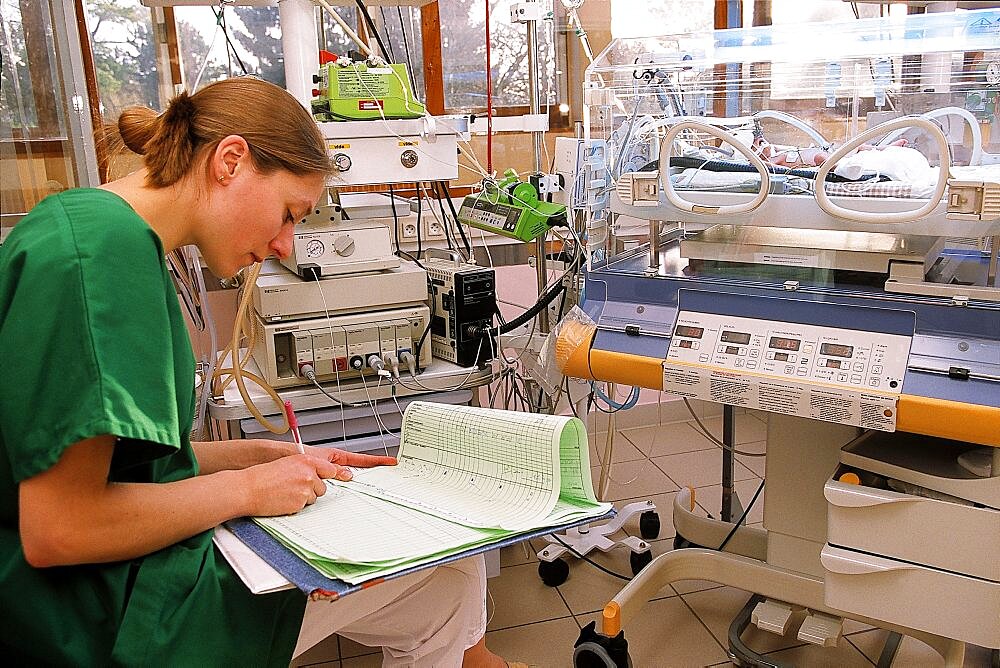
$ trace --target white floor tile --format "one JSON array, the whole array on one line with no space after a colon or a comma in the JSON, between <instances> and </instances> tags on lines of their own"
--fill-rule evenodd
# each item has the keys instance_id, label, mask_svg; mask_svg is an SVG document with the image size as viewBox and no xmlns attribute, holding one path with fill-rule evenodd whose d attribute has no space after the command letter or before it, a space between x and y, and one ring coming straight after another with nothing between
<instances>
[{"instance_id":1,"label":"white floor tile","mask_svg":"<svg viewBox=\"0 0 1000 668\"><path fill-rule=\"evenodd\" d=\"M571 568L567 582L557 588L572 612L576 615L600 611L628 582L608 574L577 558L566 558ZM631 577L630 550L624 546L618 546L606 552L596 551L587 555L589 559L614 572L626 577ZM675 595L673 590L663 592L663 596Z\"/></svg>"},{"instance_id":2,"label":"white floor tile","mask_svg":"<svg viewBox=\"0 0 1000 668\"><path fill-rule=\"evenodd\" d=\"M376 647L372 647L358 643L343 637L339 638L340 655L342 660L354 657L376 654L381 658L381 649Z\"/></svg>"},{"instance_id":3,"label":"white floor tile","mask_svg":"<svg viewBox=\"0 0 1000 668\"><path fill-rule=\"evenodd\" d=\"M580 631L577 621L571 616L534 624L487 632L486 641L488 649L509 661L517 661L526 663L533 668L565 668L572 665L573 649Z\"/></svg>"},{"instance_id":4,"label":"white floor tile","mask_svg":"<svg viewBox=\"0 0 1000 668\"><path fill-rule=\"evenodd\" d=\"M938 653L927 645L911 637L904 637L892 664L896 668L915 666L934 668L944 665L944 661ZM846 638L873 662L877 662L889 633L881 628L851 635ZM990 664L990 650L975 645L967 644L964 666L968 668L987 668Z\"/></svg>"},{"instance_id":5,"label":"white floor tile","mask_svg":"<svg viewBox=\"0 0 1000 668\"><path fill-rule=\"evenodd\" d=\"M766 440L767 430L766 423L748 414L735 414L735 438L737 444L746 444ZM704 424L717 439L722 440L723 430L723 419L721 415L703 420Z\"/></svg>"},{"instance_id":6,"label":"white floor tile","mask_svg":"<svg viewBox=\"0 0 1000 668\"><path fill-rule=\"evenodd\" d=\"M712 448L714 444L691 426L689 422L677 422L660 425L654 425L621 431L623 435L641 451L650 457L657 457Z\"/></svg>"},{"instance_id":7,"label":"white floor tile","mask_svg":"<svg viewBox=\"0 0 1000 668\"><path fill-rule=\"evenodd\" d=\"M652 458L654 464L679 486L703 487L715 484L720 484L722 479L722 451L719 447L711 449ZM733 472L735 481L746 480L756 476L753 472L738 462L734 462Z\"/></svg>"},{"instance_id":8,"label":"white floor tile","mask_svg":"<svg viewBox=\"0 0 1000 668\"><path fill-rule=\"evenodd\" d=\"M612 464L625 461L646 460L646 455L624 436L622 432L618 432L612 441L611 458ZM601 432L589 438L589 453L591 465L597 465L603 462L607 449L606 432Z\"/></svg>"},{"instance_id":9,"label":"white floor tile","mask_svg":"<svg viewBox=\"0 0 1000 668\"><path fill-rule=\"evenodd\" d=\"M302 666L309 666L317 664L327 664L331 662L338 662L341 656L339 648L339 638L335 633L298 656L293 658L290 664L291 667Z\"/></svg>"},{"instance_id":10,"label":"white floor tile","mask_svg":"<svg viewBox=\"0 0 1000 668\"><path fill-rule=\"evenodd\" d=\"M487 580L487 586L493 601L492 609L488 609L489 630L493 630L543 621L568 616L570 612L557 590L546 586L539 577L537 571L537 564L530 563L501 569L500 575Z\"/></svg>"},{"instance_id":11,"label":"white floor tile","mask_svg":"<svg viewBox=\"0 0 1000 668\"><path fill-rule=\"evenodd\" d=\"M818 668L871 668L871 662L855 647L846 638L841 637L836 647L824 647L813 645L805 645L768 654L767 656L788 665L813 667Z\"/></svg>"},{"instance_id":12,"label":"white floor tile","mask_svg":"<svg viewBox=\"0 0 1000 668\"><path fill-rule=\"evenodd\" d=\"M753 471L756 476L761 478L765 477L766 469L766 457L760 456L755 457L737 454L735 457L737 462ZM744 444L738 447L741 451L752 453L762 453L766 452L766 442L762 441L748 444Z\"/></svg>"},{"instance_id":13,"label":"white floor tile","mask_svg":"<svg viewBox=\"0 0 1000 668\"><path fill-rule=\"evenodd\" d=\"M602 494L600 487L600 467L592 467L592 478L595 491L602 500L609 501L642 498L666 492L677 491L678 487L658 468L647 461L638 461L614 463L611 467L607 494Z\"/></svg>"}]
</instances>

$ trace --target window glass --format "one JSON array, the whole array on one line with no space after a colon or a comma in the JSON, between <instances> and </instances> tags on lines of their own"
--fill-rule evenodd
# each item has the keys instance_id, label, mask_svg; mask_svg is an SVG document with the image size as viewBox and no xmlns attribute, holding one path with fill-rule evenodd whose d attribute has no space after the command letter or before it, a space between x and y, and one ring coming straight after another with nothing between
<instances>
[{"instance_id":1,"label":"window glass","mask_svg":"<svg viewBox=\"0 0 1000 668\"><path fill-rule=\"evenodd\" d=\"M285 86L277 7L228 7L223 6L193 6L175 7L174 14L184 75L184 83L190 93L214 81L246 73L259 76L278 85Z\"/></svg>"},{"instance_id":2,"label":"window glass","mask_svg":"<svg viewBox=\"0 0 1000 668\"><path fill-rule=\"evenodd\" d=\"M450 109L480 109L486 107L486 73L485 20L484 3L480 0L439 0L442 40L442 64L446 106ZM527 105L529 101L529 74L526 24L512 23L510 8L515 0L490 0L491 48L491 69L494 107ZM558 103L554 25L552 19L537 22L538 57L541 92L539 102L543 106Z\"/></svg>"},{"instance_id":3,"label":"window glass","mask_svg":"<svg viewBox=\"0 0 1000 668\"><path fill-rule=\"evenodd\" d=\"M160 106L156 60L156 47L154 42L150 10L140 4L139 0L96 0L85 4L87 29L90 37L103 117L114 118L126 107L137 104L159 110Z\"/></svg>"},{"instance_id":4,"label":"window glass","mask_svg":"<svg viewBox=\"0 0 1000 668\"><path fill-rule=\"evenodd\" d=\"M3 64L0 68L0 120L3 126L5 138L9 138L12 133L20 135L28 128L37 126L37 117L32 90L32 83L28 67L28 58L24 32L24 24L19 3L15 0L0 0L0 58Z\"/></svg>"},{"instance_id":5,"label":"window glass","mask_svg":"<svg viewBox=\"0 0 1000 668\"><path fill-rule=\"evenodd\" d=\"M657 2L637 2L633 0L611 0L611 31L613 37L637 37L688 33L714 29L714 0L661 0Z\"/></svg>"},{"instance_id":6,"label":"window glass","mask_svg":"<svg viewBox=\"0 0 1000 668\"><path fill-rule=\"evenodd\" d=\"M389 59L394 63L405 63L410 74L415 97L425 102L425 88L423 72L422 34L420 10L413 7L369 6L369 10L389 53ZM372 39L373 48L377 49L377 43Z\"/></svg>"},{"instance_id":7,"label":"window glass","mask_svg":"<svg viewBox=\"0 0 1000 668\"><path fill-rule=\"evenodd\" d=\"M805 3L786 0L775 0L772 6L772 25L779 29L784 26L835 21L847 21L858 18L875 18L887 12L894 16L906 16L907 10L906 5L896 5L889 8L866 3L823 2L815 3ZM831 76L822 63L798 63L790 59L771 64L771 82L770 98L774 100L808 100L825 99ZM875 93L875 79L880 76L885 77L890 93L899 83L902 72L902 62L899 58L894 62L889 59L872 59L871 62L839 63L836 78L841 89L853 91L863 97L873 97Z\"/></svg>"},{"instance_id":8,"label":"window glass","mask_svg":"<svg viewBox=\"0 0 1000 668\"><path fill-rule=\"evenodd\" d=\"M175 18L187 89L193 91L213 81L246 73L260 77L282 87L286 86L278 6L254 7L188 6L175 8ZM355 48L342 29L323 11L322 24L318 23L318 47L337 54L346 54L349 48ZM355 11L349 7L337 7L336 10L352 28L356 29Z\"/></svg>"},{"instance_id":9,"label":"window glass","mask_svg":"<svg viewBox=\"0 0 1000 668\"><path fill-rule=\"evenodd\" d=\"M870 18L877 17L886 11L885 7L875 4L862 2L858 3L840 2L802 2L798 0L772 0L772 24L775 25L848 20L852 18ZM902 14L906 15L906 5L897 5L898 9L890 9L889 11L896 12L902 9Z\"/></svg>"},{"instance_id":10,"label":"window glass","mask_svg":"<svg viewBox=\"0 0 1000 668\"><path fill-rule=\"evenodd\" d=\"M84 84L68 72L80 66L79 50L71 52L68 45L67 27L75 28L62 13L64 5L46 0L0 0L0 238L4 237L7 230L39 201L49 194L80 185L90 185L93 175L92 146L89 134L84 139L80 121L89 122L83 95L78 90Z\"/></svg>"},{"instance_id":11,"label":"window glass","mask_svg":"<svg viewBox=\"0 0 1000 668\"><path fill-rule=\"evenodd\" d=\"M322 19L319 40L320 48L339 56L347 55L350 50L359 50L358 46L347 35L335 20L329 14L324 8L320 13ZM358 33L357 13L356 8L349 6L333 7L338 14L351 28L354 32Z\"/></svg>"}]
</instances>

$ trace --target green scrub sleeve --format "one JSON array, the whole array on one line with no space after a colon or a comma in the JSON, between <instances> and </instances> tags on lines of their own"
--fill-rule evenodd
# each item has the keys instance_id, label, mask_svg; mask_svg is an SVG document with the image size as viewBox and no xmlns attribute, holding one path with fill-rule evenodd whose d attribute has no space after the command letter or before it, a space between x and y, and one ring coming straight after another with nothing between
<instances>
[{"instance_id":1,"label":"green scrub sleeve","mask_svg":"<svg viewBox=\"0 0 1000 668\"><path fill-rule=\"evenodd\" d=\"M151 460L177 450L181 444L177 387L191 386L194 371L174 364L176 359L191 359L190 344L184 340L187 350L176 350L180 343L171 333L169 299L177 300L163 265L159 239L124 202L107 192L95 207L94 198L51 197L39 204L31 215L46 217L45 224L34 224L30 234L18 235L13 248L5 248L0 287L0 312L6 312L0 327L0 342L5 368L0 377L0 421L15 482L50 468L69 445L90 437L113 433L129 444L130 451L122 454L127 465ZM115 217L132 217L126 224L116 224ZM177 376L186 370L193 375L184 379Z\"/></svg>"}]
</instances>

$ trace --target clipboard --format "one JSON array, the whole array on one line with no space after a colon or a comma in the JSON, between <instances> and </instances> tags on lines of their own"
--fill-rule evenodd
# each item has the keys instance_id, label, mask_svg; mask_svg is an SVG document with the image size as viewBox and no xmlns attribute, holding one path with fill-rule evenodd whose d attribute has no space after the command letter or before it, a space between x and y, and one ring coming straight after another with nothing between
<instances>
[{"instance_id":1,"label":"clipboard","mask_svg":"<svg viewBox=\"0 0 1000 668\"><path fill-rule=\"evenodd\" d=\"M333 601L383 582L428 568L440 565L533 538L561 532L571 528L612 518L616 513L613 509L604 515L515 534L427 563L411 567L392 574L353 584L327 577L291 551L247 517L226 521L225 526L244 544L302 592L311 600Z\"/></svg>"}]
</instances>

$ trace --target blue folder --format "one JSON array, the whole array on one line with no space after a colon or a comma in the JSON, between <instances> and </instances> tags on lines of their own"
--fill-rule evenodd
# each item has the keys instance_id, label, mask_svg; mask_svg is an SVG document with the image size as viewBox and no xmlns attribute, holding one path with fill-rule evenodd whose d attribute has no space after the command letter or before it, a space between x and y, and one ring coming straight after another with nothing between
<instances>
[{"instance_id":1,"label":"blue folder","mask_svg":"<svg viewBox=\"0 0 1000 668\"><path fill-rule=\"evenodd\" d=\"M505 547L524 540L565 531L570 528L611 518L616 514L613 509L605 515L520 533L424 564L414 566L392 574L375 578L358 584L352 584L325 576L278 541L250 519L240 518L226 522L225 526L253 551L308 596L312 600L335 600L387 580L399 577L427 568L443 564L490 550Z\"/></svg>"}]
</instances>

